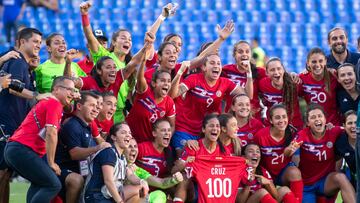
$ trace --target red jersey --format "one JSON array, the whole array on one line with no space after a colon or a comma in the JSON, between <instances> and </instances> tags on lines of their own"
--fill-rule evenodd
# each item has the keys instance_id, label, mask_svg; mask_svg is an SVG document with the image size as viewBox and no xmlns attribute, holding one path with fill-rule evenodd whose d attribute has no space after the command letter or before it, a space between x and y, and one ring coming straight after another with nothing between
<instances>
[{"instance_id":1,"label":"red jersey","mask_svg":"<svg viewBox=\"0 0 360 203\"><path fill-rule=\"evenodd\" d=\"M230 155L230 152L226 150L226 147L224 153L221 152L219 145L217 145L215 150L213 151L215 152L210 153L204 145L203 142L204 139L200 139L198 142L199 144L199 148L197 151L191 149L186 146L184 149L183 154L182 152L181 159L184 161L186 161L189 156L193 156L195 157L203 155L218 156L223 156Z\"/></svg>"},{"instance_id":2,"label":"red jersey","mask_svg":"<svg viewBox=\"0 0 360 203\"><path fill-rule=\"evenodd\" d=\"M279 174L284 167L291 161L291 157L288 157L284 156L284 151L287 146L285 146L285 137L279 141L274 140L271 136L270 133L270 127L266 127L257 132L255 136L255 143L256 143L260 146L261 154L261 164L264 168L270 172L271 176L275 179Z\"/></svg>"},{"instance_id":3,"label":"red jersey","mask_svg":"<svg viewBox=\"0 0 360 203\"><path fill-rule=\"evenodd\" d=\"M235 153L234 148L234 146L232 142L229 142L231 143L227 145L223 145L226 150L227 151L232 155Z\"/></svg>"},{"instance_id":4,"label":"red jersey","mask_svg":"<svg viewBox=\"0 0 360 203\"><path fill-rule=\"evenodd\" d=\"M310 128L306 128L300 131L297 136L297 141L303 141L300 150L300 159L299 168L301 172L304 185L311 185L318 181L327 175L331 172L335 171L335 142L340 135L343 131L339 125L329 130L326 130L325 135L319 140L314 138L311 133Z\"/></svg>"},{"instance_id":5,"label":"red jersey","mask_svg":"<svg viewBox=\"0 0 360 203\"><path fill-rule=\"evenodd\" d=\"M255 179L251 181L246 180L244 181L243 179L240 183L240 188L246 188L244 187L248 186L250 187L250 191L251 193L255 193L258 190L264 187L263 186L256 177ZM261 168L260 169L262 174L261 175L265 178L272 181L272 178L269 172L264 168L260 166L257 166Z\"/></svg>"},{"instance_id":6,"label":"red jersey","mask_svg":"<svg viewBox=\"0 0 360 203\"><path fill-rule=\"evenodd\" d=\"M148 69L154 68L154 66L157 62L158 61L158 57L157 53L154 53L153 58L151 60L147 60L145 64L145 67Z\"/></svg>"},{"instance_id":7,"label":"red jersey","mask_svg":"<svg viewBox=\"0 0 360 203\"><path fill-rule=\"evenodd\" d=\"M265 69L261 68L256 68L257 72L257 77L253 79L253 99L251 99L251 103L252 111L254 115L257 119L261 119L261 110L260 101L258 96L259 86L259 82L262 78L266 77ZM228 78L237 85L241 87L245 88L246 83L247 81L247 77L246 73L241 73L238 69L236 64L227 64L229 65L225 65L222 69L222 76ZM228 112L232 104L232 97L227 97L226 100L226 105L225 112Z\"/></svg>"},{"instance_id":8,"label":"red jersey","mask_svg":"<svg viewBox=\"0 0 360 203\"><path fill-rule=\"evenodd\" d=\"M264 128L264 127L263 123L258 120L254 118L250 118L249 122L244 126L240 128L238 128L237 133L237 135L241 140L242 147L245 147L248 143L252 143L254 140L254 136L260 129Z\"/></svg>"},{"instance_id":9,"label":"red jersey","mask_svg":"<svg viewBox=\"0 0 360 203\"><path fill-rule=\"evenodd\" d=\"M112 119L108 120L106 119L100 122L97 118L94 120L97 126L99 132L104 132L109 133L110 129L114 123Z\"/></svg>"},{"instance_id":10,"label":"red jersey","mask_svg":"<svg viewBox=\"0 0 360 203\"><path fill-rule=\"evenodd\" d=\"M283 89L279 90L273 87L271 83L271 79L267 77L264 78L260 80L259 89L263 96L263 103L268 109L269 110L274 104L278 104L283 102ZM291 112L292 112L293 116L292 119L289 114L289 123L293 125L299 130L303 128L303 122L301 116L299 105L298 96L296 95L295 94L293 108ZM269 120L269 111L267 111L267 117Z\"/></svg>"},{"instance_id":11,"label":"red jersey","mask_svg":"<svg viewBox=\"0 0 360 203\"><path fill-rule=\"evenodd\" d=\"M152 142L148 141L149 142L143 142L138 145L138 154L136 162L136 164L140 167L144 169L154 176L158 177L163 178L169 175L168 170L167 172L166 163L167 165L165 154L164 152L160 152L156 150Z\"/></svg>"},{"instance_id":12,"label":"red jersey","mask_svg":"<svg viewBox=\"0 0 360 203\"><path fill-rule=\"evenodd\" d=\"M152 125L157 119L167 117L171 117L175 116L175 107L174 102L171 97L167 96L159 103L155 102L154 94L151 88L149 86L143 93L137 94L133 105L130 111L128 116L126 117L126 121L131 129L133 137L137 140L138 143L149 141L153 140L152 129Z\"/></svg>"},{"instance_id":13,"label":"red jersey","mask_svg":"<svg viewBox=\"0 0 360 203\"><path fill-rule=\"evenodd\" d=\"M22 144L29 147L35 152L41 156L45 155L46 151L46 145L45 141L46 131L46 127L52 126L58 129L60 128L61 119L63 110L63 106L58 100L53 98L50 98L46 100L42 100L37 104L36 104L28 114L18 129L17 129L12 137L10 137L9 141L14 141Z\"/></svg>"},{"instance_id":14,"label":"red jersey","mask_svg":"<svg viewBox=\"0 0 360 203\"><path fill-rule=\"evenodd\" d=\"M82 60L77 62L77 63L82 70L89 76L90 76L92 69L94 65L93 61L90 60L88 55L86 55Z\"/></svg>"},{"instance_id":15,"label":"red jersey","mask_svg":"<svg viewBox=\"0 0 360 203\"><path fill-rule=\"evenodd\" d=\"M247 178L246 164L246 160L241 157L229 156L198 156L195 161L187 164L186 170L188 177L193 177L198 184L198 203L208 203L231 202L235 202L238 186L241 180Z\"/></svg>"},{"instance_id":16,"label":"red jersey","mask_svg":"<svg viewBox=\"0 0 360 203\"><path fill-rule=\"evenodd\" d=\"M123 78L122 71L120 70L118 71L117 71L115 83L109 85L107 88L103 86L101 88L99 85L97 81L98 80L91 76L83 77L81 77L83 83L82 90L96 90L100 92L113 92L115 96L117 96L119 91L120 87L124 80Z\"/></svg>"},{"instance_id":17,"label":"red jersey","mask_svg":"<svg viewBox=\"0 0 360 203\"><path fill-rule=\"evenodd\" d=\"M339 112L337 107L336 98L336 91L338 84L336 78L331 75L330 78L330 82L329 93L325 90L326 88L324 79L318 81L314 79L310 72L305 74L300 74L299 76L302 81L299 94L303 96L307 103L308 104L313 103L317 103L322 106L326 110L327 114L327 122L330 122L335 125L341 125Z\"/></svg>"},{"instance_id":18,"label":"red jersey","mask_svg":"<svg viewBox=\"0 0 360 203\"><path fill-rule=\"evenodd\" d=\"M236 86L233 82L226 78L220 77L214 86L210 87L207 83L203 74L201 73L199 74L193 74L186 78L181 84L184 84L188 90L185 96L184 100L177 105L176 130L188 133L194 135L199 135L201 129L201 125L205 115L214 112L221 113L221 107L223 99L228 95L229 95L235 90Z\"/></svg>"}]
</instances>

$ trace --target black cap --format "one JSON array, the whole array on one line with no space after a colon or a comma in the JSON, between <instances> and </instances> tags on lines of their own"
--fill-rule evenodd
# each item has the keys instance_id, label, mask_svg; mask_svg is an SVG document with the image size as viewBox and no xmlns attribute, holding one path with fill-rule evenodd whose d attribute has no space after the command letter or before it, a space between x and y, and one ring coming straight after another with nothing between
<instances>
[{"instance_id":1,"label":"black cap","mask_svg":"<svg viewBox=\"0 0 360 203\"><path fill-rule=\"evenodd\" d=\"M104 31L100 29L95 29L93 32L96 38L99 39L105 40L108 41L108 39Z\"/></svg>"}]
</instances>

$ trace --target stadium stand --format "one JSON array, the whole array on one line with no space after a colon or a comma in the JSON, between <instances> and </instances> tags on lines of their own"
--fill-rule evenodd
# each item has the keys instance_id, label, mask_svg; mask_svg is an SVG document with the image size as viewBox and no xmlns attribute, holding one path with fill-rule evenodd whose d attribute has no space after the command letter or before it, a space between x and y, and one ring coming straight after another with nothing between
<instances>
[{"instance_id":1,"label":"stadium stand","mask_svg":"<svg viewBox=\"0 0 360 203\"><path fill-rule=\"evenodd\" d=\"M167 20L168 22L161 27L156 44L159 45L162 37L171 32L176 32L183 36L185 45L180 60L192 58L197 52L196 47L200 47L201 43L216 39L215 23L223 24L229 19L234 19L237 27L235 32L222 47L223 64L232 62L231 52L233 43L241 38L249 41L255 37L260 38L260 44L269 56L276 56L281 58L289 71L299 72L303 70L305 61L304 53L311 47L318 46L328 51L327 34L331 27L340 25L346 28L349 36L349 45L355 45L359 34L360 26L356 23L360 18L360 0L354 0L271 0L213 0L201 1L186 0L178 2L180 6L179 15ZM147 0L143 1L137 0L104 0L94 2L96 9L92 10L91 19L94 28L100 28L110 33L120 27L127 27L133 34L134 53L140 48L144 30L149 27L161 11L161 6L171 1L165 0ZM59 0L61 11L57 13L43 8L27 7L22 24L39 28L45 35L56 31L64 34L70 47L85 50L85 39L82 32L78 6L81 0ZM46 59L46 50L42 48L41 59ZM6 50L7 47L2 46L0 50ZM350 46L351 50L354 46Z\"/></svg>"}]
</instances>

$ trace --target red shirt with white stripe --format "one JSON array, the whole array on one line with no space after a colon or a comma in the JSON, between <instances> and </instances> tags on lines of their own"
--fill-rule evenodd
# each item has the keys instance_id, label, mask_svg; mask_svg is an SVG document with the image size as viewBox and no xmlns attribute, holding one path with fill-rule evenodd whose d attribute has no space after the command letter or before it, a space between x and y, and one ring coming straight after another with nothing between
<instances>
[{"instance_id":1,"label":"red shirt with white stripe","mask_svg":"<svg viewBox=\"0 0 360 203\"><path fill-rule=\"evenodd\" d=\"M152 128L152 124L158 119L166 117L175 117L175 107L174 102L172 98L168 96L164 97L161 102L157 103L155 101L154 93L150 87L150 86L141 94L137 93L134 103L127 117L126 116L126 121L131 129L133 137L135 138L138 143L149 141L153 141Z\"/></svg>"},{"instance_id":2,"label":"red shirt with white stripe","mask_svg":"<svg viewBox=\"0 0 360 203\"><path fill-rule=\"evenodd\" d=\"M261 68L256 68L257 72L257 77L253 79L253 99L251 99L251 103L252 111L257 119L261 119L261 110L260 101L258 96L259 86L259 82L262 78L266 77L265 69ZM246 73L241 73L238 69L236 64L227 64L229 65L225 65L222 69L222 76L228 78L236 84L241 87L245 88L246 83L247 81L247 77ZM226 106L225 113L226 111L227 113L231 106L232 102L232 97L227 97L226 100Z\"/></svg>"},{"instance_id":3,"label":"red shirt with white stripe","mask_svg":"<svg viewBox=\"0 0 360 203\"><path fill-rule=\"evenodd\" d=\"M188 90L184 96L184 100L177 105L176 130L179 131L188 133L196 136L200 134L201 129L201 125L205 115L214 112L221 113L221 108L222 102L225 97L233 92L237 86L227 78L220 77L212 87L207 84L204 74L200 73L191 75L183 81L180 85L185 85Z\"/></svg>"}]
</instances>

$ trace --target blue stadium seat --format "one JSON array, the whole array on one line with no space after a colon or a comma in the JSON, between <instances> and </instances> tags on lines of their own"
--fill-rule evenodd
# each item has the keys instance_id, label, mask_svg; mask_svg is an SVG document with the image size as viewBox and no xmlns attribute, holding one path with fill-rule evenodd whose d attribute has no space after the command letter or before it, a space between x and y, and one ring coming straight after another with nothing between
<instances>
[{"instance_id":1,"label":"blue stadium seat","mask_svg":"<svg viewBox=\"0 0 360 203\"><path fill-rule=\"evenodd\" d=\"M303 10L302 3L300 0L291 0L293 1L288 1L289 5L289 9L295 11L301 11Z\"/></svg>"},{"instance_id":2,"label":"blue stadium seat","mask_svg":"<svg viewBox=\"0 0 360 203\"><path fill-rule=\"evenodd\" d=\"M267 11L266 14L266 22L271 23L277 23L278 21L276 13L271 11Z\"/></svg>"},{"instance_id":3,"label":"blue stadium seat","mask_svg":"<svg viewBox=\"0 0 360 203\"><path fill-rule=\"evenodd\" d=\"M306 21L304 15L304 13L299 11L295 11L293 15L294 15L294 22L297 23L304 23Z\"/></svg>"},{"instance_id":4,"label":"blue stadium seat","mask_svg":"<svg viewBox=\"0 0 360 203\"><path fill-rule=\"evenodd\" d=\"M279 22L284 23L291 23L293 20L291 14L287 11L280 11L279 14Z\"/></svg>"},{"instance_id":5,"label":"blue stadium seat","mask_svg":"<svg viewBox=\"0 0 360 203\"><path fill-rule=\"evenodd\" d=\"M303 69L306 51L313 46L319 46L328 51L327 34L330 29L338 25L345 27L349 36L349 44L355 43L356 39L360 34L360 0L262 0L208 0L204 1L184 0L174 0L180 5L177 14L173 17L166 20L160 27L157 37L156 46L160 44L164 36L169 33L178 33L183 36L185 45L190 45L190 47L184 45L182 57L189 56L193 57L202 42L215 40L217 36L215 29L216 24L224 25L226 20L234 19L236 30L223 45L222 59L224 63L231 60L231 46L240 39L250 40L256 37L260 38L261 46L271 55L281 56L285 62L297 71ZM93 1L93 7L90 11L90 19L93 26L104 29L109 36L117 29L125 27L132 31L134 43L134 51L142 46L143 34L153 23L165 4L174 1L168 0L104 0L102 1ZM83 47L85 46L81 26L81 20L78 4L83 0L59 0L61 11L57 12L50 11L43 8L36 8L30 7L26 8L22 22L26 25L36 27L48 34L56 31L64 33L69 45ZM138 40L140 45L135 44Z\"/></svg>"},{"instance_id":6,"label":"blue stadium seat","mask_svg":"<svg viewBox=\"0 0 360 203\"><path fill-rule=\"evenodd\" d=\"M254 10L253 12L252 10L249 14L251 21L251 22L256 23L264 22L262 18L262 16L261 12Z\"/></svg>"},{"instance_id":7,"label":"blue stadium seat","mask_svg":"<svg viewBox=\"0 0 360 203\"><path fill-rule=\"evenodd\" d=\"M256 1L252 0L245 0L246 4L245 6L246 10L250 11L259 10L257 7L258 3ZM241 8L244 8L244 6L241 6Z\"/></svg>"},{"instance_id":8,"label":"blue stadium seat","mask_svg":"<svg viewBox=\"0 0 360 203\"><path fill-rule=\"evenodd\" d=\"M235 20L234 18L235 23L236 23L240 24L248 21L248 13L244 11L237 11L235 14Z\"/></svg>"},{"instance_id":9,"label":"blue stadium seat","mask_svg":"<svg viewBox=\"0 0 360 203\"><path fill-rule=\"evenodd\" d=\"M260 0L259 5L260 5L259 7L261 11L266 11L270 10L270 9L273 5L274 2L273 2L269 0Z\"/></svg>"},{"instance_id":10,"label":"blue stadium seat","mask_svg":"<svg viewBox=\"0 0 360 203\"><path fill-rule=\"evenodd\" d=\"M275 9L281 11L288 11L289 9L288 10L288 5L289 3L285 0L275 0L277 1L272 1L272 3L275 3ZM271 6L270 8L272 8Z\"/></svg>"},{"instance_id":11,"label":"blue stadium seat","mask_svg":"<svg viewBox=\"0 0 360 203\"><path fill-rule=\"evenodd\" d=\"M203 10L210 10L214 9L215 5L214 6L214 1L212 0L209 0L205 1L200 1L200 8Z\"/></svg>"},{"instance_id":12,"label":"blue stadium seat","mask_svg":"<svg viewBox=\"0 0 360 203\"><path fill-rule=\"evenodd\" d=\"M309 12L307 17L308 17L307 23L308 22L313 24L317 24L320 23L320 17L319 13L315 11L310 11L312 12Z\"/></svg>"}]
</instances>

